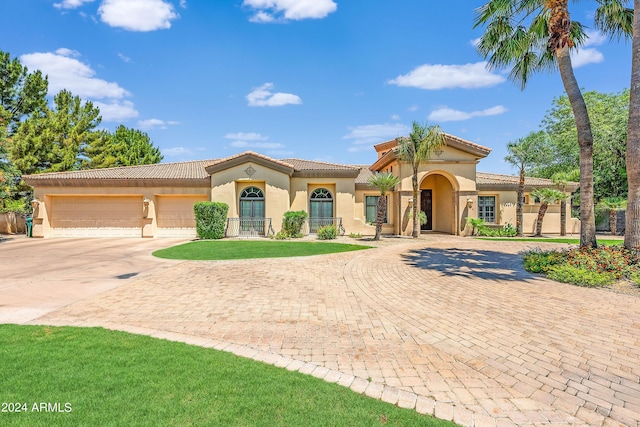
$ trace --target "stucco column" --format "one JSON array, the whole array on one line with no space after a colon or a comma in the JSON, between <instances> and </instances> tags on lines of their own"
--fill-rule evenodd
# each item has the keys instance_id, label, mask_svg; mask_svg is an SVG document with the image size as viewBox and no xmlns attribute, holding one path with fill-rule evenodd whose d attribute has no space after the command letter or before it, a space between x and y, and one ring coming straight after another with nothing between
<instances>
[{"instance_id":1,"label":"stucco column","mask_svg":"<svg viewBox=\"0 0 640 427\"><path fill-rule=\"evenodd\" d=\"M142 222L142 237L154 237L157 228L155 207L155 197L151 196L147 196L143 199L142 214L143 215Z\"/></svg>"}]
</instances>

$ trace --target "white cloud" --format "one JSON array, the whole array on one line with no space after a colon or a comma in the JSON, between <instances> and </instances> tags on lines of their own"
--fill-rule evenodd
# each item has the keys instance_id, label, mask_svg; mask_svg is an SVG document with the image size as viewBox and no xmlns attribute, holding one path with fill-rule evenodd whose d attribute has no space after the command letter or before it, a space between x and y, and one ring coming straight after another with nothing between
<instances>
[{"instance_id":1,"label":"white cloud","mask_svg":"<svg viewBox=\"0 0 640 427\"><path fill-rule=\"evenodd\" d=\"M301 98L297 95L285 93L272 93L271 90L274 86L273 83L265 83L265 84L255 89L246 96L250 106L267 106L271 107L280 106L291 104L297 105L298 104L303 104Z\"/></svg>"},{"instance_id":2,"label":"white cloud","mask_svg":"<svg viewBox=\"0 0 640 427\"><path fill-rule=\"evenodd\" d=\"M411 106L407 109L407 111L412 112L418 111L419 107L418 105L413 105Z\"/></svg>"},{"instance_id":3,"label":"white cloud","mask_svg":"<svg viewBox=\"0 0 640 427\"><path fill-rule=\"evenodd\" d=\"M162 154L167 156L171 156L175 157L185 155L190 155L194 153L194 151L188 148L184 147L174 147L170 148L162 149Z\"/></svg>"},{"instance_id":4,"label":"white cloud","mask_svg":"<svg viewBox=\"0 0 640 427\"><path fill-rule=\"evenodd\" d=\"M180 0L179 4L181 8L185 8L186 10L187 6L187 0Z\"/></svg>"},{"instance_id":5,"label":"white cloud","mask_svg":"<svg viewBox=\"0 0 640 427\"><path fill-rule=\"evenodd\" d=\"M473 47L478 47L479 43L480 45L481 38L477 38L470 40L469 44L470 43Z\"/></svg>"},{"instance_id":6,"label":"white cloud","mask_svg":"<svg viewBox=\"0 0 640 427\"><path fill-rule=\"evenodd\" d=\"M398 114L394 114L390 116L391 120L400 120L400 116Z\"/></svg>"},{"instance_id":7,"label":"white cloud","mask_svg":"<svg viewBox=\"0 0 640 427\"><path fill-rule=\"evenodd\" d=\"M444 65L438 64L434 65L426 64L418 67L411 71L407 74L398 76L394 79L388 81L387 83L405 87L415 87L428 90L434 90L450 88L458 88L471 89L494 86L505 81L504 77L500 75L492 73L486 69L487 62L480 62L461 65Z\"/></svg>"},{"instance_id":8,"label":"white cloud","mask_svg":"<svg viewBox=\"0 0 640 427\"><path fill-rule=\"evenodd\" d=\"M242 5L256 10L255 14L250 19L251 22L260 22L262 23L291 20L314 19L324 18L329 14L337 10L337 4L332 0L244 0Z\"/></svg>"},{"instance_id":9,"label":"white cloud","mask_svg":"<svg viewBox=\"0 0 640 427\"><path fill-rule=\"evenodd\" d=\"M144 130L159 129L167 129L171 125L176 125L180 123L176 121L166 121L158 119L148 119L146 120L142 120L138 121L138 127Z\"/></svg>"},{"instance_id":10,"label":"white cloud","mask_svg":"<svg viewBox=\"0 0 640 427\"><path fill-rule=\"evenodd\" d=\"M172 4L162 0L104 0L98 11L99 16L103 22L113 27L117 27L132 31L138 31L143 32L161 29L167 29L171 27L171 22L179 17Z\"/></svg>"},{"instance_id":11,"label":"white cloud","mask_svg":"<svg viewBox=\"0 0 640 427\"><path fill-rule=\"evenodd\" d=\"M433 111L428 117L429 121L437 122L458 121L467 120L476 117L481 117L499 115L504 113L508 110L504 106L500 105L483 110L470 112L466 112L445 107Z\"/></svg>"},{"instance_id":12,"label":"white cloud","mask_svg":"<svg viewBox=\"0 0 640 427\"><path fill-rule=\"evenodd\" d=\"M246 141L265 140L269 138L258 133L249 132L251 133L237 132L239 133L229 133L224 136L225 139L241 140Z\"/></svg>"},{"instance_id":13,"label":"white cloud","mask_svg":"<svg viewBox=\"0 0 640 427\"><path fill-rule=\"evenodd\" d=\"M53 7L60 9L74 9L80 7L85 3L89 3L95 1L93 0L64 0L60 3L54 3Z\"/></svg>"},{"instance_id":14,"label":"white cloud","mask_svg":"<svg viewBox=\"0 0 640 427\"><path fill-rule=\"evenodd\" d=\"M128 62L127 63L131 61L131 58L128 57L121 53L117 53L118 57L124 62Z\"/></svg>"},{"instance_id":15,"label":"white cloud","mask_svg":"<svg viewBox=\"0 0 640 427\"><path fill-rule=\"evenodd\" d=\"M238 148L250 149L267 150L267 155L284 155L291 152L281 150L285 148L285 144L270 142L259 142L268 140L268 137L262 135L254 132L239 132L235 133L229 133L224 136L225 139L235 140L229 144L230 146Z\"/></svg>"},{"instance_id":16,"label":"white cloud","mask_svg":"<svg viewBox=\"0 0 640 427\"><path fill-rule=\"evenodd\" d=\"M589 48L583 48L576 51L571 51L571 57L572 67L576 68L592 63L599 63L604 61L604 55L599 51L595 49Z\"/></svg>"},{"instance_id":17,"label":"white cloud","mask_svg":"<svg viewBox=\"0 0 640 427\"><path fill-rule=\"evenodd\" d=\"M363 125L361 126L349 127L349 132L342 138L351 140L356 147L351 147L348 151L360 151L360 147L356 146L365 146L361 149L369 149L371 145L383 142L400 136L407 135L410 131L409 127L403 124L396 123L392 124L384 123L386 124Z\"/></svg>"},{"instance_id":18,"label":"white cloud","mask_svg":"<svg viewBox=\"0 0 640 427\"><path fill-rule=\"evenodd\" d=\"M238 141L233 141L230 145L234 147L243 148L249 148L270 149L276 149L285 148L285 145L280 143L262 142L252 142L237 140Z\"/></svg>"},{"instance_id":19,"label":"white cloud","mask_svg":"<svg viewBox=\"0 0 640 427\"><path fill-rule=\"evenodd\" d=\"M585 47L592 46L598 46L604 44L607 40L605 36L603 34L596 30L586 30L585 32L587 36L588 37L583 46Z\"/></svg>"},{"instance_id":20,"label":"white cloud","mask_svg":"<svg viewBox=\"0 0 640 427\"><path fill-rule=\"evenodd\" d=\"M139 117L139 112L135 109L134 105L131 101L123 100L121 101L113 100L108 103L96 101L92 103L99 108L103 121L110 122L121 122L129 119Z\"/></svg>"},{"instance_id":21,"label":"white cloud","mask_svg":"<svg viewBox=\"0 0 640 427\"><path fill-rule=\"evenodd\" d=\"M90 66L75 58L81 56L79 52L65 48L61 48L54 52L25 54L20 57L20 61L31 70L39 70L48 77L49 85L49 95L54 95L65 89L85 100L90 100L99 108L104 121L123 121L139 116L138 112L131 101L122 99L131 95L129 92L114 82L109 82L96 77L96 73Z\"/></svg>"},{"instance_id":22,"label":"white cloud","mask_svg":"<svg viewBox=\"0 0 640 427\"><path fill-rule=\"evenodd\" d=\"M82 98L102 99L107 98L120 99L131 94L114 82L108 82L95 76L95 71L89 66L78 60L66 55L73 52L73 56L79 56L77 52L63 48L54 52L25 54L20 57L21 62L31 70L37 69L48 75L50 95L56 94L61 90L65 89Z\"/></svg>"}]
</instances>

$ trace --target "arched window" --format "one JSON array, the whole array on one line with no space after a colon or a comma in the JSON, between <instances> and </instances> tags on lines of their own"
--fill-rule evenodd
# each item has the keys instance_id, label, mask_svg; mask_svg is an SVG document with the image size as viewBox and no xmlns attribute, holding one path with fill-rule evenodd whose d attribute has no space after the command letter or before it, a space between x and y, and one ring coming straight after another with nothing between
<instances>
[{"instance_id":1,"label":"arched window","mask_svg":"<svg viewBox=\"0 0 640 427\"><path fill-rule=\"evenodd\" d=\"M264 218L265 210L264 208L265 202L264 194L261 189L251 186L253 187L248 187L243 190L240 196L240 217L247 218Z\"/></svg>"},{"instance_id":2,"label":"arched window","mask_svg":"<svg viewBox=\"0 0 640 427\"><path fill-rule=\"evenodd\" d=\"M311 193L310 198L310 232L316 232L317 229L325 225L333 224L334 202L332 193L328 190L324 188L318 188Z\"/></svg>"}]
</instances>

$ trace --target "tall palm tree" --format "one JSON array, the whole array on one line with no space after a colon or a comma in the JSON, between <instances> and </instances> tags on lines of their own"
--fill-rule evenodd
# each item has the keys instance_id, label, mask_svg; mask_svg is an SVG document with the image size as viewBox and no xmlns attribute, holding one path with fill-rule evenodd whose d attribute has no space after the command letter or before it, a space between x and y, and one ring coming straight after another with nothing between
<instances>
[{"instance_id":1,"label":"tall palm tree","mask_svg":"<svg viewBox=\"0 0 640 427\"><path fill-rule=\"evenodd\" d=\"M419 188L418 179L418 170L421 163L428 161L435 150L440 149L446 144L446 135L442 129L436 125L429 126L420 124L414 120L412 130L408 138L402 137L398 138L397 156L402 161L408 162L412 168L413 210L412 208L413 224L412 238L418 238L420 227L418 213L419 209L418 202L418 192Z\"/></svg>"},{"instance_id":2,"label":"tall palm tree","mask_svg":"<svg viewBox=\"0 0 640 427\"><path fill-rule=\"evenodd\" d=\"M640 166L640 122L640 12L634 15L633 28L632 55L632 69L630 93L629 119L628 124L626 158L628 189L628 202L626 214L625 235L624 246L629 249L640 246ZM640 0L634 0L635 10L640 11Z\"/></svg>"},{"instance_id":3,"label":"tall palm tree","mask_svg":"<svg viewBox=\"0 0 640 427\"><path fill-rule=\"evenodd\" d=\"M559 172L555 173L552 177L553 182L565 193L569 182L575 181L579 180L579 171L578 169L572 171L566 172ZM561 223L560 232L560 236L566 236L566 230L567 216L566 207L567 197L561 199L560 208L561 209L560 216Z\"/></svg>"},{"instance_id":4,"label":"tall palm tree","mask_svg":"<svg viewBox=\"0 0 640 427\"><path fill-rule=\"evenodd\" d=\"M543 162L548 156L547 151L541 151L541 145L537 143L546 136L541 130L540 132L532 133L527 136L507 145L508 153L504 160L518 169L519 173L519 183L517 192L516 213L516 227L518 236L523 236L523 211L525 180L525 170L535 163Z\"/></svg>"},{"instance_id":5,"label":"tall palm tree","mask_svg":"<svg viewBox=\"0 0 640 427\"><path fill-rule=\"evenodd\" d=\"M575 116L580 150L581 230L580 235L580 245L593 247L597 245L596 238L593 187L593 137L588 113L585 102L574 74L570 57L571 49L584 43L586 37L582 24L571 21L568 6L568 0L491 0L476 10L475 27L486 25L486 30L478 45L478 49L482 56L487 59L489 67L496 69L511 66L510 78L517 82L523 90L531 74L538 71L557 67ZM594 17L595 27L614 38L630 34L634 10L625 7L627 0L599 0Z\"/></svg>"},{"instance_id":6,"label":"tall palm tree","mask_svg":"<svg viewBox=\"0 0 640 427\"><path fill-rule=\"evenodd\" d=\"M627 208L627 200L621 197L608 197L601 200L598 204L598 208L609 211L609 222L611 235L617 235L617 211Z\"/></svg>"},{"instance_id":7,"label":"tall palm tree","mask_svg":"<svg viewBox=\"0 0 640 427\"><path fill-rule=\"evenodd\" d=\"M374 240L379 240L381 235L382 227L387 209L387 201L386 194L399 184L400 180L398 177L389 172L384 172L380 173L377 173L370 177L368 183L380 191L380 196L377 204L376 227L376 232Z\"/></svg>"},{"instance_id":8,"label":"tall palm tree","mask_svg":"<svg viewBox=\"0 0 640 427\"><path fill-rule=\"evenodd\" d=\"M534 236L538 237L542 237L542 226L544 217L548 208L548 205L557 201L561 200L566 197L564 192L555 189L549 188L540 188L542 189L537 189L531 192L531 195L540 201L540 205L536 222L536 230Z\"/></svg>"}]
</instances>

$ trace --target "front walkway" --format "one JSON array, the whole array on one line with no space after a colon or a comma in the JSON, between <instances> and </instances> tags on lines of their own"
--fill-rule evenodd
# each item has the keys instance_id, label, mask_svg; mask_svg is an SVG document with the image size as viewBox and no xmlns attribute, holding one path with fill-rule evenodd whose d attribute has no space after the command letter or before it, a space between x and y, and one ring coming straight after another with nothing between
<instances>
[{"instance_id":1,"label":"front walkway","mask_svg":"<svg viewBox=\"0 0 640 427\"><path fill-rule=\"evenodd\" d=\"M375 249L323 256L285 259L177 263L139 280L130 280L117 287L34 320L34 324L102 326L214 347L334 381L373 397L470 426L547 425L640 426L640 299L634 296L555 283L523 271L517 253L527 245L520 242L490 242L464 238L430 235L417 242L405 239Z\"/></svg>"}]
</instances>

